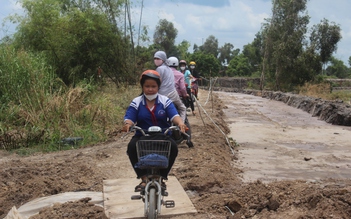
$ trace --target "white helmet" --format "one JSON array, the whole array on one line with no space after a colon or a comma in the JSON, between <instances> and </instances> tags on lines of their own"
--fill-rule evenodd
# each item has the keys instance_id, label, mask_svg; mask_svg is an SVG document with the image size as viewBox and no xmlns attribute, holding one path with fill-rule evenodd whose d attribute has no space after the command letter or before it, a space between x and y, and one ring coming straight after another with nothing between
<instances>
[{"instance_id":1,"label":"white helmet","mask_svg":"<svg viewBox=\"0 0 351 219\"><path fill-rule=\"evenodd\" d=\"M179 63L179 60L175 57L169 57L168 60L168 65L171 67L178 67Z\"/></svg>"}]
</instances>

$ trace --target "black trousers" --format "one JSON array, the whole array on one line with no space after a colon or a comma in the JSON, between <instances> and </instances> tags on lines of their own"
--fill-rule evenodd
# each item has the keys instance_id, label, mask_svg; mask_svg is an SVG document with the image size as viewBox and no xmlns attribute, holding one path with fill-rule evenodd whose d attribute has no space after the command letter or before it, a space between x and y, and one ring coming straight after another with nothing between
<instances>
[{"instance_id":1,"label":"black trousers","mask_svg":"<svg viewBox=\"0 0 351 219\"><path fill-rule=\"evenodd\" d=\"M146 169L142 169L136 168L134 167L138 160L136 148L136 144L138 140L139 140L141 136L133 136L130 142L129 142L127 150L127 154L134 170L137 175L137 178L141 178L143 176L147 175L147 171ZM164 169L160 169L160 174L163 178L168 179L168 175L173 165L178 154L178 148L174 140L168 137L164 136L159 136L164 139L166 137L168 141L169 139L171 142L171 147L168 168Z\"/></svg>"}]
</instances>

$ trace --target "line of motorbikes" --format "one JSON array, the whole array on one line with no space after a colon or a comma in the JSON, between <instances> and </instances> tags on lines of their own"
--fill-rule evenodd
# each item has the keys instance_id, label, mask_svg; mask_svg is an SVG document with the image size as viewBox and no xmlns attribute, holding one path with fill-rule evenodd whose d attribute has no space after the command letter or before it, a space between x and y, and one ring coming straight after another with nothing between
<instances>
[{"instance_id":1,"label":"line of motorbikes","mask_svg":"<svg viewBox=\"0 0 351 219\"><path fill-rule=\"evenodd\" d=\"M152 135L157 135L162 134L167 135L171 132L171 136L178 145L185 140L189 148L195 147L194 146L191 140L191 132L190 123L186 117L185 123L188 128L186 132L181 132L178 126L171 125L168 129L164 130L157 126L151 126L148 130L144 130L137 126L132 126L130 132L140 131L145 136L150 136L151 139L139 140L137 143L138 168L145 169L147 170L147 179L145 188L136 195L131 196L131 200L142 200L144 204L144 216L149 219L156 219L161 213L161 207L172 208L176 206L174 200L164 200L168 195L168 193L162 185L162 178L160 175L160 169L168 168L168 161L170 153L171 144L170 140L156 140L151 137ZM186 99L181 99L187 108L189 107L189 101L194 101L195 103L198 89L196 81L197 79L192 80L191 96Z\"/></svg>"}]
</instances>

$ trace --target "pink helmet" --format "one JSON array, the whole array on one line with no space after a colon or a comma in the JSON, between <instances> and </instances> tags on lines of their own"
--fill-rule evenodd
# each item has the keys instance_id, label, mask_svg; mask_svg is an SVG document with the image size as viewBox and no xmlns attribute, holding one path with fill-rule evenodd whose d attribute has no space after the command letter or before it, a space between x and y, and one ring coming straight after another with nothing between
<instances>
[{"instance_id":1,"label":"pink helmet","mask_svg":"<svg viewBox=\"0 0 351 219\"><path fill-rule=\"evenodd\" d=\"M188 65L187 64L185 60L180 60L179 63L179 65L182 64Z\"/></svg>"}]
</instances>

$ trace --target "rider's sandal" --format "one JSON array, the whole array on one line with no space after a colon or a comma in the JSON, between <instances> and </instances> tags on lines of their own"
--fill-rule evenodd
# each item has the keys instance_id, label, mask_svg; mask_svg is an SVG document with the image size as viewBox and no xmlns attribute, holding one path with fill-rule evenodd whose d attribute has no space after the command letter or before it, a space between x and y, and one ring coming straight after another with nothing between
<instances>
[{"instance_id":1,"label":"rider's sandal","mask_svg":"<svg viewBox=\"0 0 351 219\"><path fill-rule=\"evenodd\" d=\"M146 182L144 181L143 180L140 184L135 187L135 192L140 192L145 190Z\"/></svg>"},{"instance_id":2,"label":"rider's sandal","mask_svg":"<svg viewBox=\"0 0 351 219\"><path fill-rule=\"evenodd\" d=\"M166 192L167 188L165 183L162 179L161 184L161 194L164 196L168 196L168 192L167 191Z\"/></svg>"},{"instance_id":3,"label":"rider's sandal","mask_svg":"<svg viewBox=\"0 0 351 219\"><path fill-rule=\"evenodd\" d=\"M166 184L162 178L161 183L161 188L164 190L168 189L167 188Z\"/></svg>"}]
</instances>

